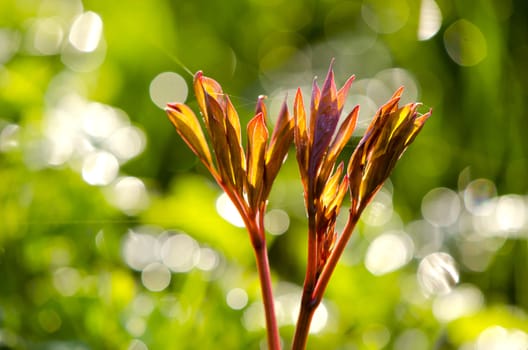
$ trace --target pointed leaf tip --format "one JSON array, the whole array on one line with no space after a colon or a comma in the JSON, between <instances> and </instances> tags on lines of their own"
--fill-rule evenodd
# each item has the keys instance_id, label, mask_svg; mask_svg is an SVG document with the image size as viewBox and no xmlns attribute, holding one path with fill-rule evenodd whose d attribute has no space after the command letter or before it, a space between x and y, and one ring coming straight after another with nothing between
<instances>
[{"instance_id":1,"label":"pointed leaf tip","mask_svg":"<svg viewBox=\"0 0 528 350\"><path fill-rule=\"evenodd\" d=\"M395 92L392 97L391 100L397 98L401 98L401 94L402 95L404 90L404 86L400 86Z\"/></svg>"},{"instance_id":2,"label":"pointed leaf tip","mask_svg":"<svg viewBox=\"0 0 528 350\"><path fill-rule=\"evenodd\" d=\"M265 167L265 156L268 137L268 132L265 123L263 113L259 113L251 119L247 126L247 135L248 139L247 148L247 189L249 204L251 205L255 205L259 202L264 186L263 182Z\"/></svg>"},{"instance_id":3,"label":"pointed leaf tip","mask_svg":"<svg viewBox=\"0 0 528 350\"><path fill-rule=\"evenodd\" d=\"M166 107L165 108L166 112L167 111L170 109L176 109L178 108L178 104L176 103L167 103Z\"/></svg>"},{"instance_id":4,"label":"pointed leaf tip","mask_svg":"<svg viewBox=\"0 0 528 350\"><path fill-rule=\"evenodd\" d=\"M256 107L255 111L255 115L257 115L261 113L264 120L266 119L267 115L267 110L264 100L267 99L267 96L263 95L259 95L258 98Z\"/></svg>"},{"instance_id":5,"label":"pointed leaf tip","mask_svg":"<svg viewBox=\"0 0 528 350\"><path fill-rule=\"evenodd\" d=\"M176 103L167 105L166 112L170 120L176 129L178 133L191 149L209 169L213 169L213 165L209 148L201 127L197 118L193 111L187 105Z\"/></svg>"},{"instance_id":6,"label":"pointed leaf tip","mask_svg":"<svg viewBox=\"0 0 528 350\"><path fill-rule=\"evenodd\" d=\"M355 79L355 75L351 75L353 76L349 77L343 86L338 92L337 94L338 108L340 114L342 110L347 96L350 88L352 84Z\"/></svg>"}]
</instances>

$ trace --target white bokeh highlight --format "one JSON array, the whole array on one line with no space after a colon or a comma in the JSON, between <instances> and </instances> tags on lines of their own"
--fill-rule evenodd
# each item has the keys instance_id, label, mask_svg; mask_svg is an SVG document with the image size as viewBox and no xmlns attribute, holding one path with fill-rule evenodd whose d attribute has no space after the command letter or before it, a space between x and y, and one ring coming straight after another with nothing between
<instances>
[{"instance_id":1,"label":"white bokeh highlight","mask_svg":"<svg viewBox=\"0 0 528 350\"><path fill-rule=\"evenodd\" d=\"M188 93L188 87L184 78L179 74L172 72L163 72L156 76L151 82L149 89L150 96L155 105L162 109L165 109L168 103L178 102L183 103L186 101Z\"/></svg>"},{"instance_id":2,"label":"white bokeh highlight","mask_svg":"<svg viewBox=\"0 0 528 350\"><path fill-rule=\"evenodd\" d=\"M232 202L228 195L224 192L217 198L216 203L216 209L219 215L225 220L231 224L237 227L244 227L245 225L243 220L234 204Z\"/></svg>"},{"instance_id":3,"label":"white bokeh highlight","mask_svg":"<svg viewBox=\"0 0 528 350\"><path fill-rule=\"evenodd\" d=\"M103 22L101 18L96 12L89 11L82 14L75 19L71 27L68 39L71 45L81 52L92 52L96 50L102 38L103 26Z\"/></svg>"},{"instance_id":4,"label":"white bokeh highlight","mask_svg":"<svg viewBox=\"0 0 528 350\"><path fill-rule=\"evenodd\" d=\"M409 262L413 255L413 242L405 232L392 231L383 234L374 239L368 247L365 259L365 266L373 275L383 275L396 270L400 268Z\"/></svg>"},{"instance_id":5,"label":"white bokeh highlight","mask_svg":"<svg viewBox=\"0 0 528 350\"><path fill-rule=\"evenodd\" d=\"M226 298L226 302L229 307L235 310L239 310L244 308L247 304L249 298L247 293L244 289L240 288L233 288L227 293Z\"/></svg>"},{"instance_id":6,"label":"white bokeh highlight","mask_svg":"<svg viewBox=\"0 0 528 350\"><path fill-rule=\"evenodd\" d=\"M417 36L418 40L423 41L427 40L431 38L437 34L441 27L442 23L442 14L440 9L436 1L432 0L421 0L418 29Z\"/></svg>"},{"instance_id":7,"label":"white bokeh highlight","mask_svg":"<svg viewBox=\"0 0 528 350\"><path fill-rule=\"evenodd\" d=\"M449 254L442 252L437 252L426 256L420 263L418 269L418 281L422 289L422 291L426 296L437 295L441 295L449 293L459 280L459 273L454 259Z\"/></svg>"}]
</instances>

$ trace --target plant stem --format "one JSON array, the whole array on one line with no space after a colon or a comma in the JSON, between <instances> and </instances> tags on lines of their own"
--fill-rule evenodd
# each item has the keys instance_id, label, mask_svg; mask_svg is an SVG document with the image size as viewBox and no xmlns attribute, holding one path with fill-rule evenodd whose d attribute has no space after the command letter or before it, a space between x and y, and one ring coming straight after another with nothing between
<instances>
[{"instance_id":1,"label":"plant stem","mask_svg":"<svg viewBox=\"0 0 528 350\"><path fill-rule=\"evenodd\" d=\"M311 290L307 291L303 291L299 315L296 327L292 346L292 350L304 350L306 347L310 326L314 313L317 308L319 304L320 300L313 300Z\"/></svg>"},{"instance_id":2,"label":"plant stem","mask_svg":"<svg viewBox=\"0 0 528 350\"><path fill-rule=\"evenodd\" d=\"M345 227L320 274L316 281L310 281L307 285L308 275L303 288L303 293L300 310L293 342L292 350L304 350L306 346L310 327L313 316L323 297L326 288L329 282L331 276L337 265L338 261L342 254L351 235L359 217L355 212L351 212Z\"/></svg>"},{"instance_id":3,"label":"plant stem","mask_svg":"<svg viewBox=\"0 0 528 350\"><path fill-rule=\"evenodd\" d=\"M346 224L333 249L320 274L313 292L314 298L318 298L321 300L331 276L334 271L339 259L341 256L347 244L360 216L358 212L354 211L351 211Z\"/></svg>"},{"instance_id":4,"label":"plant stem","mask_svg":"<svg viewBox=\"0 0 528 350\"><path fill-rule=\"evenodd\" d=\"M281 350L280 339L275 310L273 294L270 270L267 249L264 233L258 243L253 240L253 245L255 253L263 301L265 313L267 334L268 348L271 350Z\"/></svg>"},{"instance_id":5,"label":"plant stem","mask_svg":"<svg viewBox=\"0 0 528 350\"><path fill-rule=\"evenodd\" d=\"M308 245L307 268L303 288L302 298L292 346L292 349L297 350L304 350L306 346L309 330L313 314L319 303L312 298L314 288L317 280L316 278L317 258L317 244L315 228L315 209L313 205L308 207L309 214Z\"/></svg>"}]
</instances>

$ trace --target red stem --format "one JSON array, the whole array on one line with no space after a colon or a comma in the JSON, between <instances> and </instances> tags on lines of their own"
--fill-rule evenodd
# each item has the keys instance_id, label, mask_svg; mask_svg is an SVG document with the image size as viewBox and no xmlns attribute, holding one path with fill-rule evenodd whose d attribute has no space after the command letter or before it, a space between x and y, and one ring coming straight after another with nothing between
<instances>
[{"instance_id":1,"label":"red stem","mask_svg":"<svg viewBox=\"0 0 528 350\"><path fill-rule=\"evenodd\" d=\"M305 350L307 341L310 326L313 315L319 303L314 301L312 297L317 279L317 265L318 259L317 248L317 240L315 226L315 208L312 197L310 194L307 202L309 226L308 229L308 241L307 264L302 297L299 314L295 330L292 347L293 350Z\"/></svg>"},{"instance_id":2,"label":"red stem","mask_svg":"<svg viewBox=\"0 0 528 350\"><path fill-rule=\"evenodd\" d=\"M264 227L264 217L265 205L257 212L256 221L246 222L246 226L250 234L251 241L255 254L260 283L262 297L265 314L268 346L269 350L280 350L281 348L279 331L276 317L271 276L266 241Z\"/></svg>"},{"instance_id":3,"label":"red stem","mask_svg":"<svg viewBox=\"0 0 528 350\"><path fill-rule=\"evenodd\" d=\"M337 263L343 252L356 224L359 217L356 213L351 212L345 227L321 272L314 284L308 286L305 281L299 316L293 341L292 350L304 350L306 347L310 326L313 316L322 299L331 276L337 265ZM307 280L308 278L308 270L307 272Z\"/></svg>"},{"instance_id":4,"label":"red stem","mask_svg":"<svg viewBox=\"0 0 528 350\"><path fill-rule=\"evenodd\" d=\"M318 306L320 301L314 300L312 297L311 289L310 291L303 291L299 315L296 327L292 346L292 350L304 350L306 347L310 326L314 313Z\"/></svg>"},{"instance_id":5,"label":"red stem","mask_svg":"<svg viewBox=\"0 0 528 350\"><path fill-rule=\"evenodd\" d=\"M260 244L254 244L254 248L259 276L264 308L265 312L267 333L268 348L271 350L279 350L281 349L279 332L276 318L273 294L270 270L266 244L265 243L265 239L262 239Z\"/></svg>"},{"instance_id":6,"label":"red stem","mask_svg":"<svg viewBox=\"0 0 528 350\"><path fill-rule=\"evenodd\" d=\"M313 298L321 300L328 284L331 276L334 271L341 256L359 219L359 212L355 211L351 211L346 224L337 242L323 268L320 274L313 292Z\"/></svg>"},{"instance_id":7,"label":"red stem","mask_svg":"<svg viewBox=\"0 0 528 350\"><path fill-rule=\"evenodd\" d=\"M303 295L307 294L308 290L311 293L315 285L317 272L318 254L316 226L316 213L315 200L313 196L313 188L315 185L311 176L308 181L308 188L309 188L307 201L306 205L308 213L308 242L307 263L306 272L303 289Z\"/></svg>"},{"instance_id":8,"label":"red stem","mask_svg":"<svg viewBox=\"0 0 528 350\"><path fill-rule=\"evenodd\" d=\"M312 296L317 280L318 249L317 244L316 221L315 223L316 211L313 194L315 185L312 177L308 178L308 193L306 201L306 205L308 213L308 238L307 261L306 272L304 281L302 298L292 346L292 350L305 350L310 326L313 315L317 307L319 302L314 302Z\"/></svg>"}]
</instances>

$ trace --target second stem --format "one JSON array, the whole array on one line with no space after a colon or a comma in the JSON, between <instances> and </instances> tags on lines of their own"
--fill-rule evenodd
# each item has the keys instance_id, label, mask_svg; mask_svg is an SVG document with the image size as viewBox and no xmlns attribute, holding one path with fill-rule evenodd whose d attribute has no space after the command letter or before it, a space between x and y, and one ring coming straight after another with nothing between
<instances>
[{"instance_id":1,"label":"second stem","mask_svg":"<svg viewBox=\"0 0 528 350\"><path fill-rule=\"evenodd\" d=\"M265 313L267 334L268 348L271 350L281 350L280 340L280 336L276 317L270 269L266 243L264 238L262 238L257 242L253 241L253 246L255 254L258 272L260 281L261 291ZM261 237L265 236L263 232Z\"/></svg>"}]
</instances>

